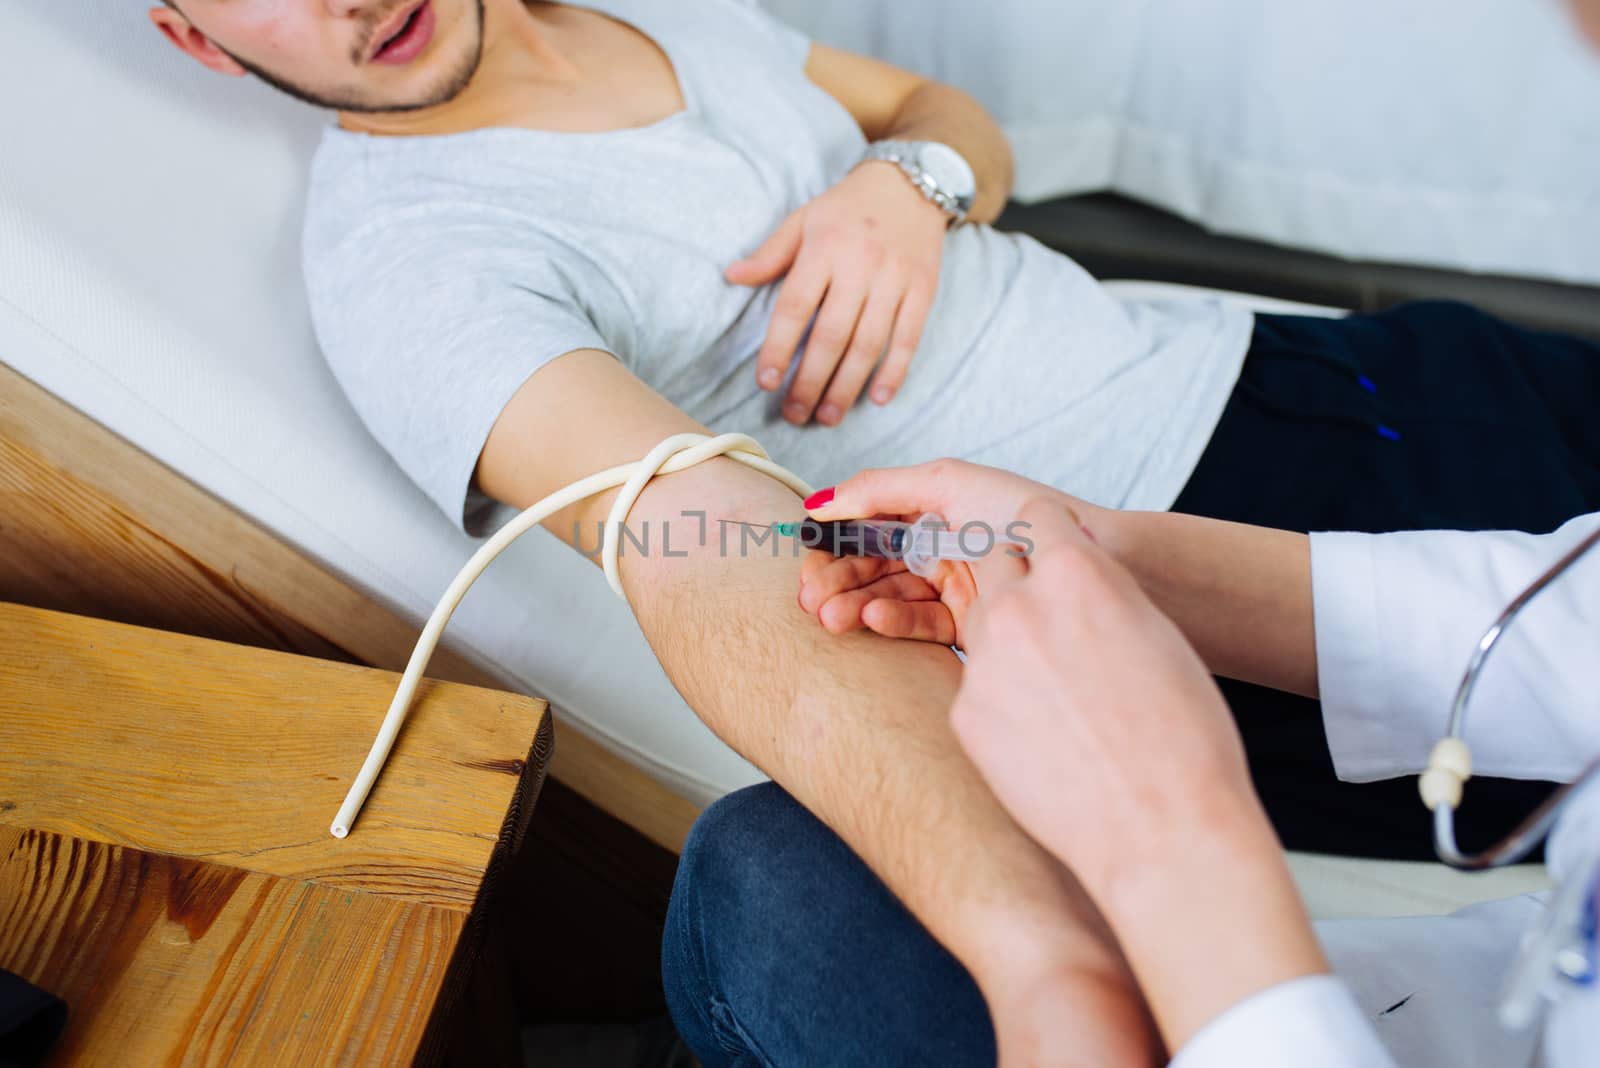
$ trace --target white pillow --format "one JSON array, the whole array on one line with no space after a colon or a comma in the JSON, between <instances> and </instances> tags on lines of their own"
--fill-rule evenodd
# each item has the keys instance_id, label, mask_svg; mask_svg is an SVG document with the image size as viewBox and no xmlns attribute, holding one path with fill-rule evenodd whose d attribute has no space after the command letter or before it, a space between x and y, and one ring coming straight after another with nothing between
<instances>
[{"instance_id":1,"label":"white pillow","mask_svg":"<svg viewBox=\"0 0 1600 1068\"><path fill-rule=\"evenodd\" d=\"M1018 198L1029 201L1093 190L1113 190L1157 204L1219 231L1350 257L1600 284L1600 59L1583 45L1561 0L997 0L983 5L964 0L766 0L770 8L821 41L883 58L969 90L1001 119L1018 153Z\"/></svg>"}]
</instances>

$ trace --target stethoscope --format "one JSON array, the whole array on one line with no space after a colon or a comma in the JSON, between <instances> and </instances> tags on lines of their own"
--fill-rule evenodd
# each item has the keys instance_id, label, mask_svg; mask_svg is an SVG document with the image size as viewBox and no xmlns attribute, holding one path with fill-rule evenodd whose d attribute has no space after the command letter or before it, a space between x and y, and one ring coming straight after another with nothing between
<instances>
[{"instance_id":1,"label":"stethoscope","mask_svg":"<svg viewBox=\"0 0 1600 1068\"><path fill-rule=\"evenodd\" d=\"M1564 804L1590 783L1600 780L1600 756L1590 763L1573 783L1558 787L1540 806L1499 842L1478 854L1463 854L1458 847L1454 817L1467 779L1471 776L1471 753L1463 737L1468 704L1492 651L1521 611L1600 542L1600 530L1596 530L1556 562L1506 607L1480 638L1460 682L1452 704L1447 735L1436 744L1418 786L1425 804L1433 811L1435 849L1442 862L1463 871L1480 871L1504 866L1525 858L1550 832ZM1575 874L1552 897L1546 917L1528 940L1510 974L1498 1016L1506 1027L1525 1027L1534 1019L1539 1003L1562 989L1589 986L1600 980L1600 964L1596 958L1596 898L1600 891L1600 863L1593 863L1590 871Z\"/></svg>"},{"instance_id":2,"label":"stethoscope","mask_svg":"<svg viewBox=\"0 0 1600 1068\"><path fill-rule=\"evenodd\" d=\"M1493 846L1475 855L1462 854L1456 841L1454 814L1461 801L1464 783L1471 777L1471 753L1463 737L1468 704L1492 651L1521 611L1600 542L1600 529L1580 542L1513 600L1480 638L1457 689L1451 709L1447 735L1437 743L1418 785L1425 805L1433 810L1435 849L1441 861L1460 870L1477 871L1504 866L1525 858L1549 832L1564 802L1600 774L1600 758L1596 758L1573 783L1559 787L1515 829Z\"/></svg>"}]
</instances>

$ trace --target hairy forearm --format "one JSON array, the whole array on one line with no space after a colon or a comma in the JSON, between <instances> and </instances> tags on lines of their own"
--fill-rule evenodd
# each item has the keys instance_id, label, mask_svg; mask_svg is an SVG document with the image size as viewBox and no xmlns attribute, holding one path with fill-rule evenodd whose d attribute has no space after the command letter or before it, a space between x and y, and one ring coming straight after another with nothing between
<instances>
[{"instance_id":1,"label":"hairy forearm","mask_svg":"<svg viewBox=\"0 0 1600 1068\"><path fill-rule=\"evenodd\" d=\"M652 553L627 549L619 562L630 603L665 669L691 706L729 744L763 769L840 834L925 924L970 968L992 997L1007 978L1026 983L1032 969L1056 967L1082 950L1081 899L1058 865L1015 826L959 750L947 719L960 668L948 649L859 635L841 640L822 631L797 605L799 560L789 551L772 558L771 546L742 554L736 532L723 553L717 519L770 523L802 514L799 503L785 487L727 458L651 482L627 519L637 536L650 529ZM600 352L576 352L540 370L512 401L491 434L477 477L486 493L520 507L597 470L639 458L667 435L702 429ZM580 529L587 548L616 494L590 499L550 519L546 527L569 542ZM707 539L701 544L701 520L685 511L705 513ZM672 557L661 540L670 528Z\"/></svg>"},{"instance_id":2,"label":"hairy forearm","mask_svg":"<svg viewBox=\"0 0 1600 1068\"><path fill-rule=\"evenodd\" d=\"M946 85L929 82L909 96L890 122L888 136L897 139L939 141L957 149L973 168L977 179L977 197L969 218L976 222L992 222L998 218L1010 197L1014 180L1014 159L1009 143L1000 127L978 102L965 92Z\"/></svg>"},{"instance_id":3,"label":"hairy forearm","mask_svg":"<svg viewBox=\"0 0 1600 1068\"><path fill-rule=\"evenodd\" d=\"M1172 513L1112 512L1098 512L1089 524L1103 543L1135 575L1150 598L1175 621L1215 673L1312 697L1318 694L1309 538L1299 534Z\"/></svg>"},{"instance_id":4,"label":"hairy forearm","mask_svg":"<svg viewBox=\"0 0 1600 1068\"><path fill-rule=\"evenodd\" d=\"M856 634L842 639L824 633L796 604L799 563L788 540L775 559L770 546L742 554L736 527L724 552L713 524L709 546L695 545L698 521L674 517L675 502L692 499L714 517L762 523L799 516L798 502L780 486L726 460L674 476L657 501L641 500L634 517L669 521L685 535L672 541L691 548L688 559L631 558L623 575L636 614L670 677L692 707L728 743L759 766L843 837L915 913L987 985L999 974L1049 967L1060 936L1064 953L1072 951L1074 907L1058 867L1014 825L962 755L947 724L947 711L958 682L959 663L947 649Z\"/></svg>"}]
</instances>

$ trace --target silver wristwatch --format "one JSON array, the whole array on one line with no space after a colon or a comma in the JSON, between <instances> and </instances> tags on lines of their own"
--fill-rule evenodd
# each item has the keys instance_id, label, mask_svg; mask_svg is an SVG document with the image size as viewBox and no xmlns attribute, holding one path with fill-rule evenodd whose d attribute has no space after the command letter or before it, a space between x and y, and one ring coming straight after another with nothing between
<instances>
[{"instance_id":1,"label":"silver wristwatch","mask_svg":"<svg viewBox=\"0 0 1600 1068\"><path fill-rule=\"evenodd\" d=\"M949 216L952 226L965 223L976 199L976 177L970 165L956 150L940 142L886 140L870 144L863 161L878 160L894 163L907 175L920 192Z\"/></svg>"}]
</instances>

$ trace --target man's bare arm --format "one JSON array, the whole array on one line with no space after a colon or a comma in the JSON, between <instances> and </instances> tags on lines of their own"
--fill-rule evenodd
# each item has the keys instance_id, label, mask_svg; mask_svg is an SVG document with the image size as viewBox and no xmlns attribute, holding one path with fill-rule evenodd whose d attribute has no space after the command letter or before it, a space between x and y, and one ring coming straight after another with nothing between
<instances>
[{"instance_id":1,"label":"man's bare arm","mask_svg":"<svg viewBox=\"0 0 1600 1068\"><path fill-rule=\"evenodd\" d=\"M808 78L838 100L852 114L868 139L935 140L949 145L961 153L975 171L978 196L969 218L980 223L994 222L1005 207L1014 183L1014 156L1002 129L980 104L965 92L873 58L819 44L814 45L805 70Z\"/></svg>"},{"instance_id":2,"label":"man's bare arm","mask_svg":"<svg viewBox=\"0 0 1600 1068\"><path fill-rule=\"evenodd\" d=\"M628 524L639 534L650 523L653 553L622 555L623 584L645 633L679 691L711 728L836 830L975 975L994 1006L1047 987L1063 973L1115 975L1122 963L1076 921L1084 910L1074 884L1006 815L959 751L946 719L958 679L958 664L948 649L857 634L840 640L821 631L796 604L799 561L787 550L774 559L769 546L741 557L736 536L722 555L714 521L719 518L768 523L802 514L799 503L785 487L731 460L720 459L653 481L633 510ZM502 413L478 467L480 486L491 496L520 507L597 470L639 458L665 436L702 429L601 352L572 353L539 371ZM548 527L569 543L579 522L589 545L613 498L607 493L552 519ZM683 512L706 511L713 521L706 547L699 544L699 522ZM658 542L663 525L671 525L673 553L688 550L687 557L665 557Z\"/></svg>"}]
</instances>

